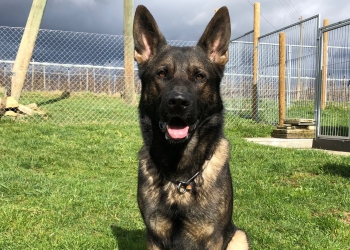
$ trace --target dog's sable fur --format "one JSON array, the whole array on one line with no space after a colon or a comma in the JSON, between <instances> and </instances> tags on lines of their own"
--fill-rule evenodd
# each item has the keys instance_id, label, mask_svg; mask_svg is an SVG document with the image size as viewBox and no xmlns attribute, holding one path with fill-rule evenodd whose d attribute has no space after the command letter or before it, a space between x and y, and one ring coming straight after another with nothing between
<instances>
[{"instance_id":1,"label":"dog's sable fur","mask_svg":"<svg viewBox=\"0 0 350 250\"><path fill-rule=\"evenodd\" d=\"M233 199L233 191L230 170L228 165L230 146L223 134L223 106L220 94L220 83L228 57L228 48L230 36L230 19L226 6L219 9L207 26L197 45L193 47L173 47L168 45L152 15L145 6L137 6L134 23L135 59L138 64L142 88L139 106L140 123L144 144L139 153L138 198L139 207L146 226L148 249L249 249L246 233L237 228L232 221Z\"/></svg>"}]
</instances>

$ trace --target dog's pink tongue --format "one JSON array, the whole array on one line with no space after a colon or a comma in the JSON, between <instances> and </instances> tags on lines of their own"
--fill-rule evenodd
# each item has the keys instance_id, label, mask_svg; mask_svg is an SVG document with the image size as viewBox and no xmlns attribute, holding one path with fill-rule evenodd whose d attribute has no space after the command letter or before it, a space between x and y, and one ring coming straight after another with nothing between
<instances>
[{"instance_id":1,"label":"dog's pink tongue","mask_svg":"<svg viewBox=\"0 0 350 250\"><path fill-rule=\"evenodd\" d=\"M168 124L168 128L167 130L169 135L174 139L182 139L186 137L187 137L189 128L189 126L180 126L182 127L176 126L169 126Z\"/></svg>"}]
</instances>

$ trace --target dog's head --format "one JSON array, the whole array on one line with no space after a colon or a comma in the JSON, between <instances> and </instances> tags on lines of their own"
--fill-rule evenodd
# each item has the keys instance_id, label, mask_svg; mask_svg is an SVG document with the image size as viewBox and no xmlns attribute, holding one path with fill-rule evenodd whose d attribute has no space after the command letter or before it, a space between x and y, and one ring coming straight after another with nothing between
<instances>
[{"instance_id":1,"label":"dog's head","mask_svg":"<svg viewBox=\"0 0 350 250\"><path fill-rule=\"evenodd\" d=\"M165 138L172 143L180 143L189 139L196 129L213 116L222 112L223 107L220 95L220 82L223 75L224 67L228 59L228 47L231 33L229 13L226 7L219 9L209 23L195 47L173 47L168 45L152 15L145 6L138 6L135 14L133 32L135 47L135 59L138 65L142 86L141 98L139 107L141 122L147 123L154 128L154 124L157 123L157 129L165 134Z\"/></svg>"}]
</instances>

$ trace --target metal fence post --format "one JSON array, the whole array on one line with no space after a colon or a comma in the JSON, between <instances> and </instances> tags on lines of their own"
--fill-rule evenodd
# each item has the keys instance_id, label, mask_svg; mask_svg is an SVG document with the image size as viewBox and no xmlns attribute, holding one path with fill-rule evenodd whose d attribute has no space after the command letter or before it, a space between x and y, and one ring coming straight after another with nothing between
<instances>
[{"instance_id":1,"label":"metal fence post","mask_svg":"<svg viewBox=\"0 0 350 250\"><path fill-rule=\"evenodd\" d=\"M70 91L71 89L70 76L70 70L68 67L68 76L67 83L68 87L67 85L67 90Z\"/></svg>"},{"instance_id":2,"label":"metal fence post","mask_svg":"<svg viewBox=\"0 0 350 250\"><path fill-rule=\"evenodd\" d=\"M32 69L31 84L31 90L33 93L34 89L34 77L35 69L34 60L34 56L32 59Z\"/></svg>"},{"instance_id":3,"label":"metal fence post","mask_svg":"<svg viewBox=\"0 0 350 250\"><path fill-rule=\"evenodd\" d=\"M88 92L89 88L89 70L90 69L86 68L86 92Z\"/></svg>"},{"instance_id":4,"label":"metal fence post","mask_svg":"<svg viewBox=\"0 0 350 250\"><path fill-rule=\"evenodd\" d=\"M321 108L323 111L326 107L327 97L327 62L328 44L328 34L326 31L323 35L323 52L322 73L322 77L321 100ZM324 27L329 25L329 21L328 19L324 19L323 27L324 25Z\"/></svg>"},{"instance_id":5,"label":"metal fence post","mask_svg":"<svg viewBox=\"0 0 350 250\"><path fill-rule=\"evenodd\" d=\"M45 67L47 66L43 66L43 87L45 91L46 89L46 68Z\"/></svg>"},{"instance_id":6,"label":"metal fence post","mask_svg":"<svg viewBox=\"0 0 350 250\"><path fill-rule=\"evenodd\" d=\"M302 86L301 77L302 57L302 48L303 44L302 42L303 28L303 24L302 22L303 18L301 15L300 20L301 21L300 24L299 41L299 48L298 65L298 75L297 92L297 101L301 100L300 99L301 91L301 84Z\"/></svg>"},{"instance_id":7,"label":"metal fence post","mask_svg":"<svg viewBox=\"0 0 350 250\"><path fill-rule=\"evenodd\" d=\"M320 134L321 124L321 94L322 90L321 86L322 78L322 50L323 42L322 38L323 36L323 32L320 28L318 31L317 39L316 60L316 72L315 100L314 105L315 109L314 114L315 112L314 118L316 122L316 128L315 135L316 139Z\"/></svg>"},{"instance_id":8,"label":"metal fence post","mask_svg":"<svg viewBox=\"0 0 350 250\"><path fill-rule=\"evenodd\" d=\"M107 92L108 90L108 95L112 95L111 88L111 78L110 80L111 76L110 71L110 65L111 67L110 62L109 60L108 67L109 65L108 74L108 85Z\"/></svg>"},{"instance_id":9,"label":"metal fence post","mask_svg":"<svg viewBox=\"0 0 350 250\"><path fill-rule=\"evenodd\" d=\"M288 45L288 58L286 63L287 65L287 71L288 69L287 78L287 98L286 102L287 108L290 108L290 104L291 88L291 62L292 54L291 45Z\"/></svg>"}]
</instances>

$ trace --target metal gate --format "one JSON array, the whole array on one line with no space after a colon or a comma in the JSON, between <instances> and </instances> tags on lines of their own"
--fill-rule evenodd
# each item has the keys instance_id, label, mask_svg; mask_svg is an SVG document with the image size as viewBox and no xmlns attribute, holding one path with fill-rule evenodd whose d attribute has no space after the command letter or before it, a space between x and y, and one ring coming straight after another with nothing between
<instances>
[{"instance_id":1,"label":"metal gate","mask_svg":"<svg viewBox=\"0 0 350 250\"><path fill-rule=\"evenodd\" d=\"M316 110L316 137L314 141L313 147L333 150L350 151L350 18L343 21L326 26L319 29L317 52L317 79L315 104Z\"/></svg>"}]
</instances>

